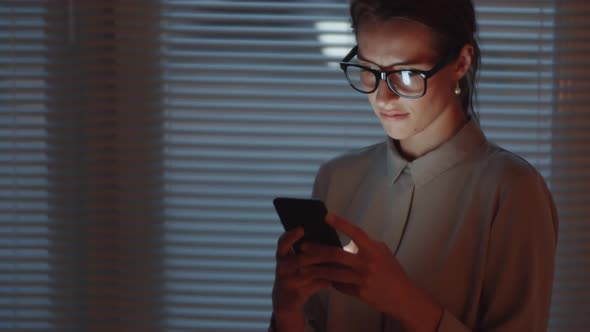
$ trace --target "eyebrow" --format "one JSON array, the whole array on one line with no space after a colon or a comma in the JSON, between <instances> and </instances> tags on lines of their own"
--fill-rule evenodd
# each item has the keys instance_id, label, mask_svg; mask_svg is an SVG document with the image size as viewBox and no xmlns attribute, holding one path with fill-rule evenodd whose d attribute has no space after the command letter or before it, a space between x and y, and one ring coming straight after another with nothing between
<instances>
[{"instance_id":1,"label":"eyebrow","mask_svg":"<svg viewBox=\"0 0 590 332\"><path fill-rule=\"evenodd\" d=\"M370 63L378 67L383 68L387 68L392 67L399 66L416 65L420 63L412 62L401 62L390 64L386 66L381 66L378 64L367 59L361 55L360 51L358 51L357 54L358 59L362 61Z\"/></svg>"}]
</instances>

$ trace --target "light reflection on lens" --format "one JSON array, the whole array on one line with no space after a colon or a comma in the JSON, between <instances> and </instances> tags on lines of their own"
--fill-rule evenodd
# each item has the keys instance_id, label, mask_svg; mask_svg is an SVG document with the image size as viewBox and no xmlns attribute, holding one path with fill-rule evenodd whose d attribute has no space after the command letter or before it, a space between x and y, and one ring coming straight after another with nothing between
<instances>
[{"instance_id":1,"label":"light reflection on lens","mask_svg":"<svg viewBox=\"0 0 590 332\"><path fill-rule=\"evenodd\" d=\"M401 72L402 76L402 80L403 84L407 86L411 86L411 81L410 72L408 71L405 71Z\"/></svg>"}]
</instances>

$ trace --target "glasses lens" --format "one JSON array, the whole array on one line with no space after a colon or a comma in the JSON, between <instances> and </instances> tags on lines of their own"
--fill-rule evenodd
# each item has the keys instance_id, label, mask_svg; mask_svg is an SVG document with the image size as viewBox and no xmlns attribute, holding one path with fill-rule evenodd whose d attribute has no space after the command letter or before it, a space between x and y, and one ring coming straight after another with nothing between
<instances>
[{"instance_id":1,"label":"glasses lens","mask_svg":"<svg viewBox=\"0 0 590 332\"><path fill-rule=\"evenodd\" d=\"M425 79L420 73L409 70L404 70L395 72L388 75L388 82L391 87L399 94L403 96L410 97L418 97L423 95L425 90Z\"/></svg>"},{"instance_id":2,"label":"glasses lens","mask_svg":"<svg viewBox=\"0 0 590 332\"><path fill-rule=\"evenodd\" d=\"M368 93L374 90L376 85L376 79L375 75L371 72L362 68L348 65L346 68L345 73L348 80L353 87L361 92Z\"/></svg>"}]
</instances>

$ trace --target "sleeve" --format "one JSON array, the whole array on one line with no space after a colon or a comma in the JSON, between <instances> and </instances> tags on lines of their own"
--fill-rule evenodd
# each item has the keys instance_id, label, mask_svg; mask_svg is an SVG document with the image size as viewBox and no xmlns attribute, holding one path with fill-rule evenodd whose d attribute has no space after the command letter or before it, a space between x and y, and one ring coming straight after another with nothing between
<instances>
[{"instance_id":1,"label":"sleeve","mask_svg":"<svg viewBox=\"0 0 590 332\"><path fill-rule=\"evenodd\" d=\"M481 296L478 321L476 331L546 331L549 318L558 230L558 216L552 197L542 177L534 170L514 177L500 196L491 227L483 286ZM445 309L438 328L438 332L465 331L472 330Z\"/></svg>"},{"instance_id":2,"label":"sleeve","mask_svg":"<svg viewBox=\"0 0 590 332\"><path fill-rule=\"evenodd\" d=\"M501 195L491 227L482 293L479 322L479 330L488 331L546 331L549 318L558 230L558 219L555 205L542 177L534 170L514 177Z\"/></svg>"},{"instance_id":3,"label":"sleeve","mask_svg":"<svg viewBox=\"0 0 590 332\"><path fill-rule=\"evenodd\" d=\"M451 313L445 309L443 310L443 314L437 330L439 332L468 332L472 330L466 326Z\"/></svg>"},{"instance_id":4,"label":"sleeve","mask_svg":"<svg viewBox=\"0 0 590 332\"><path fill-rule=\"evenodd\" d=\"M313 186L312 194L312 198L321 200L325 202L327 195L329 183L328 169L328 165L324 163L319 169L316 175Z\"/></svg>"},{"instance_id":5,"label":"sleeve","mask_svg":"<svg viewBox=\"0 0 590 332\"><path fill-rule=\"evenodd\" d=\"M268 326L267 332L279 332L276 327L275 324L274 315L272 315L270 319L269 328ZM308 332L327 331L325 330L319 330L311 325L307 321L303 332Z\"/></svg>"}]
</instances>

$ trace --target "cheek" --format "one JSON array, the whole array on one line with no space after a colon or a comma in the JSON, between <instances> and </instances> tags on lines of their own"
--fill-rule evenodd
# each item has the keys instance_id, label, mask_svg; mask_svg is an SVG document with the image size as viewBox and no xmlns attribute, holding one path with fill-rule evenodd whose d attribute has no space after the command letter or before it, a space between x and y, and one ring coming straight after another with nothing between
<instances>
[{"instance_id":1,"label":"cheek","mask_svg":"<svg viewBox=\"0 0 590 332\"><path fill-rule=\"evenodd\" d=\"M442 80L428 82L429 84L426 95L417 101L422 112L422 113L435 115L441 112L457 97L453 92L455 85L450 83L448 80Z\"/></svg>"},{"instance_id":2,"label":"cheek","mask_svg":"<svg viewBox=\"0 0 590 332\"><path fill-rule=\"evenodd\" d=\"M368 94L367 97L369 103L374 113L375 111L376 113L376 93L371 93L373 94Z\"/></svg>"},{"instance_id":3,"label":"cheek","mask_svg":"<svg viewBox=\"0 0 590 332\"><path fill-rule=\"evenodd\" d=\"M408 124L407 130L413 135L418 133L424 130L436 118L440 112L440 108L432 106L438 105L435 99L435 95L430 95L428 94L419 99L413 100L407 103L405 108L412 113L412 120Z\"/></svg>"},{"instance_id":4,"label":"cheek","mask_svg":"<svg viewBox=\"0 0 590 332\"><path fill-rule=\"evenodd\" d=\"M442 71L428 80L427 93L426 97L430 95L433 99L447 99L453 96L453 93L456 83L447 73L446 71Z\"/></svg>"},{"instance_id":5,"label":"cheek","mask_svg":"<svg viewBox=\"0 0 590 332\"><path fill-rule=\"evenodd\" d=\"M421 131L425 128L429 121L428 120L431 116L432 108L428 106L433 104L424 96L419 100L415 100L409 107L411 111L414 116L414 121L412 121L412 125L411 129L413 133L417 133Z\"/></svg>"}]
</instances>

